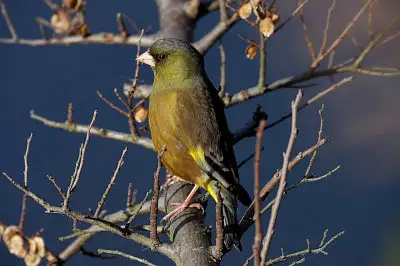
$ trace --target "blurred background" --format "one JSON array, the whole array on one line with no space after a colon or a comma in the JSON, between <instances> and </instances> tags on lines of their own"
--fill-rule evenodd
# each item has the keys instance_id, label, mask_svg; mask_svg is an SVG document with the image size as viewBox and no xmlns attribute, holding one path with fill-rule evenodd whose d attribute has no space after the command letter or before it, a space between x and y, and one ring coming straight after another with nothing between
<instances>
[{"instance_id":1,"label":"blurred background","mask_svg":"<svg viewBox=\"0 0 400 266\"><path fill-rule=\"evenodd\" d=\"M325 229L329 229L328 237L344 230L345 234L327 248L328 256L314 255L308 257L303 265L351 266L355 265L370 266L374 265L393 266L400 265L400 221L399 136L400 130L399 77L375 77L356 74L356 79L301 112L298 121L299 133L293 155L316 143L319 125L318 111L324 103L324 135L330 143L320 149L312 171L316 175L321 175L341 164L341 169L323 181L304 185L287 195L282 203L270 256L279 257L281 247L288 253L306 248L306 239L310 239L312 247L317 247ZM96 94L97 90L116 102L111 89L120 88L134 75L136 46L81 45L32 47L16 45L0 45L0 170L23 182L23 157L27 138L32 131L33 135L29 157L29 187L51 203L58 204L62 200L45 176L52 175L65 189L73 172L80 144L86 136L47 127L29 118L29 110L34 109L36 113L53 120L65 121L68 103L73 102L76 123L89 124L94 110L98 110L96 126L125 132L129 131L126 119L106 105ZM114 170L125 144L92 136L89 143L80 183L72 198L71 208L87 213L90 208L95 208ZM307 69L311 61L299 18L296 18L268 42L268 82L300 73ZM120 11L131 17L140 28L151 28L151 32L156 32L158 25L157 10L153 1L99 0L87 3L87 19L92 32L118 32L115 16ZM128 145L128 151L124 165L105 206L110 213L125 207L127 185L132 181L140 200L152 186L157 160L154 152L138 146ZM244 53L247 43L238 38L239 34L258 41L258 33L242 20L222 38L227 57L227 91L231 93L256 85L258 77L258 59L247 60ZM263 96L226 110L231 131L239 129L246 123L259 103L268 114L271 122L290 111L290 101L295 97L296 89L284 89ZM70 234L72 227L71 220L63 216L49 214L29 199L25 230L27 236L44 228L42 234L51 250L57 253L69 243L57 241L58 237ZM41 1L6 1L9 14L21 38L40 38L40 31L34 19L39 16L49 19L52 11ZM286 149L290 124L286 121L264 133L261 171L263 185L282 164L282 152ZM105 232L95 237L85 248L95 252L98 248L115 249L145 258L158 265L173 265L168 259L134 243ZM0 180L0 221L9 224L18 224L22 194L3 177ZM305 8L305 16L314 45L318 50L330 1L310 1ZM329 40L334 40L363 4L364 0L338 1L333 17ZM364 65L377 66L400 67L399 38L370 54ZM379 0L374 15L374 28L378 30L400 13L400 2L396 0ZM233 251L224 258L223 265L241 265L251 253L254 231L250 229L243 238L244 252ZM75 255L68 264L83 265L131 265L137 263L118 257L110 261ZM215 85L219 84L220 55L215 46L205 57L207 73ZM198 22L195 40L199 39L218 22L220 15L216 12ZM347 37L337 51L336 62L355 56L359 52ZM235 146L237 160L241 161L254 151L255 138L249 138ZM351 32L363 46L368 42L367 18L365 14ZM253 161L240 168L241 180L251 195L253 190ZM24 265L24 261L11 256L2 242L0 246L0 265ZM283 20L296 8L297 1L280 0L276 5ZM332 85L330 78L322 78L315 87L304 89L304 99ZM288 176L288 183L295 183L304 173L308 163L305 159ZM140 75L140 83L152 83L152 74L149 68L142 67ZM4 20L0 19L0 37L9 36ZM214 207L209 204L208 223L214 225ZM138 218L137 222L145 223L148 216ZM266 230L268 217L265 216L263 225ZM352 74L334 77L335 81ZM400 30L397 24L393 32Z\"/></svg>"}]
</instances>

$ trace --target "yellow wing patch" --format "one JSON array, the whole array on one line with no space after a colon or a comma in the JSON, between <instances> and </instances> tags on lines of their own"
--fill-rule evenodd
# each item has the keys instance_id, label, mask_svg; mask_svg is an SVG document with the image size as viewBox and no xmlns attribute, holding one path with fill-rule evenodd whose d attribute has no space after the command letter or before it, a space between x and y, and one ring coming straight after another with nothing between
<instances>
[{"instance_id":1,"label":"yellow wing patch","mask_svg":"<svg viewBox=\"0 0 400 266\"><path fill-rule=\"evenodd\" d=\"M201 178L201 183L197 183L209 192L216 202L218 202L218 199L216 193L217 193L214 189L211 183L211 182L215 182L205 173L204 174ZM200 146L197 146L197 147L191 150L189 150L189 152L193 159L199 164L206 164L205 157L203 150Z\"/></svg>"},{"instance_id":2,"label":"yellow wing patch","mask_svg":"<svg viewBox=\"0 0 400 266\"><path fill-rule=\"evenodd\" d=\"M194 160L198 163L204 164L206 163L205 158L205 156L203 150L200 146L198 146L193 149L188 151Z\"/></svg>"}]
</instances>

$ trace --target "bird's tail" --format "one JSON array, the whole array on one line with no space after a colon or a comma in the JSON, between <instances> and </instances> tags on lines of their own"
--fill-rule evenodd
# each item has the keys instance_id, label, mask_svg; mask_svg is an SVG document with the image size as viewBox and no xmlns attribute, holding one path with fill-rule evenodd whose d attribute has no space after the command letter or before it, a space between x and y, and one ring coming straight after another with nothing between
<instances>
[{"instance_id":1,"label":"bird's tail","mask_svg":"<svg viewBox=\"0 0 400 266\"><path fill-rule=\"evenodd\" d=\"M208 185L207 189L217 202L217 194L219 190L222 201L223 221L224 244L226 249L231 249L233 245L239 250L241 251L242 249L240 241L241 235L242 235L240 229L237 218L237 204L236 197L231 193L217 181L213 180Z\"/></svg>"}]
</instances>

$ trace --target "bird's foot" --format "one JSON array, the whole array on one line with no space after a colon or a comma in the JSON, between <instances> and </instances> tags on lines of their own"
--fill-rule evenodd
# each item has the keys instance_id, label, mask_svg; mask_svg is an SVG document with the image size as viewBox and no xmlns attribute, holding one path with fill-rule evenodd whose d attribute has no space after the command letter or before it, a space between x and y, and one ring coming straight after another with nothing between
<instances>
[{"instance_id":1,"label":"bird's foot","mask_svg":"<svg viewBox=\"0 0 400 266\"><path fill-rule=\"evenodd\" d=\"M202 211L203 214L204 212L204 207L199 203L194 203L190 204L185 202L181 203L169 203L170 206L176 206L176 208L168 214L161 219L164 220L172 220L174 219L187 208L189 207L192 208L196 208Z\"/></svg>"}]
</instances>

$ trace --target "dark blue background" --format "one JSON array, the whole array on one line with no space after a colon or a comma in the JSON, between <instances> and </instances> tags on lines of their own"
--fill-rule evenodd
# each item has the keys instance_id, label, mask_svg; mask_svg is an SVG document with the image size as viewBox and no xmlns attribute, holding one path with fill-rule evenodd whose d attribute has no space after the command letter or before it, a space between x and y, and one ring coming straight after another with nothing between
<instances>
[{"instance_id":1,"label":"dark blue background","mask_svg":"<svg viewBox=\"0 0 400 266\"><path fill-rule=\"evenodd\" d=\"M307 237L316 247L325 228L329 229L329 236L345 229L345 234L328 248L329 256L318 255L307 258L305 265L382 265L386 266L400 265L400 230L398 158L400 125L399 118L399 78L387 78L356 75L356 81L340 88L332 94L300 113L298 124L299 132L294 154L316 143L319 122L318 109L325 103L325 126L324 135L330 142L320 150L312 172L317 175L325 173L340 164L342 168L332 176L318 183L307 184L289 194L283 201L272 246L271 256L279 256L281 246L289 253L304 248ZM29 118L29 110L33 109L40 115L59 121L65 120L68 102L73 102L75 122L88 124L94 109L98 110L97 126L128 132L127 121L97 97L97 90L112 99L112 88L119 88L132 77L135 65L136 47L91 45L32 47L13 45L0 45L0 52L0 169L23 183L23 157L27 138L32 131L33 137L29 159L29 187L55 205L62 200L47 180L46 173L51 175L65 188L73 171L79 147L85 136L49 128ZM125 144L110 140L91 137L80 183L72 199L72 208L84 212L95 207L114 170ZM311 63L301 25L297 17L287 27L268 42L268 81L301 73ZM133 182L140 199L152 186L152 174L157 166L154 152L130 144L126 161L105 207L110 212L124 208L128 182ZM98 1L88 1L87 16L92 32L117 31L114 15L123 11L141 27L157 29L157 13L153 1ZM227 55L228 92L234 92L256 84L258 72L258 60L248 61L244 55L246 44L237 37L238 33L257 40L257 33L244 22L240 22L223 39ZM296 90L284 89L258 98L225 111L232 131L241 127L250 117L257 104L261 104L273 121L290 110L290 100L294 98ZM56 238L71 233L71 222L67 217L45 214L43 209L29 199L25 233L32 234L44 227L43 237L52 251L57 252L67 245ZM39 38L40 32L33 19L38 16L50 19L51 13L42 1L6 1L9 13L20 36L24 38ZM264 134L261 172L264 184L281 165L289 134L289 122L284 122ZM131 242L108 234L100 234L86 246L95 252L98 248L116 249L145 258L158 265L172 265L169 260ZM0 178L0 220L7 224L18 224L22 193L16 189L4 178ZM306 10L306 17L315 47L319 49L329 1L311 1ZM338 1L330 37L331 42L364 2L358 1ZM366 65L399 67L398 39L367 57ZM381 0L376 12L374 27L380 29L399 12L399 1ZM244 253L232 251L224 260L224 265L241 265L252 252L253 229L243 237ZM214 47L206 56L207 72L215 85L219 82L219 51ZM71 263L91 265L133 264L124 258L103 261L78 255L71 259ZM238 162L254 150L255 138L250 138L235 146ZM251 193L253 188L253 162L240 169L242 183ZM337 62L357 54L357 50L347 38L337 52ZM362 45L367 42L367 21L365 15L352 31ZM200 21L196 34L197 40L218 21L218 13ZM3 243L0 247L0 265L23 265L23 261L10 256ZM330 86L329 79L321 79L317 87L304 89L305 99ZM296 7L296 1L277 1L283 19ZM308 164L305 160L288 177L289 182L295 182L304 172ZM146 83L152 83L152 74L148 68L142 68L140 78ZM0 37L10 36L2 19L0 25ZM209 223L214 224L213 211L211 206ZM263 225L266 230L268 217L265 216ZM145 223L147 218L143 217L137 220Z\"/></svg>"}]
</instances>

